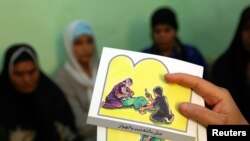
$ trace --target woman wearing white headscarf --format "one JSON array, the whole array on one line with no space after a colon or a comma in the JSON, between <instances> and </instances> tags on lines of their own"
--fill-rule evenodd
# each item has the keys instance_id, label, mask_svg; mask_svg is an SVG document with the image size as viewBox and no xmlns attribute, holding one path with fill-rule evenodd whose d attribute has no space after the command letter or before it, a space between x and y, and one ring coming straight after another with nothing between
<instances>
[{"instance_id":1,"label":"woman wearing white headscarf","mask_svg":"<svg viewBox=\"0 0 250 141\"><path fill-rule=\"evenodd\" d=\"M69 25L65 32L64 37L64 44L67 55L67 59L64 65L61 70L57 74L55 80L64 92L70 104L75 116L76 125L78 130L78 133L84 137L88 141L92 141L96 140L96 127L86 124L86 121L92 93L93 88L96 75L97 65L98 60L96 52L95 41L92 29L86 22L82 21L75 21Z\"/></svg>"}]
</instances>

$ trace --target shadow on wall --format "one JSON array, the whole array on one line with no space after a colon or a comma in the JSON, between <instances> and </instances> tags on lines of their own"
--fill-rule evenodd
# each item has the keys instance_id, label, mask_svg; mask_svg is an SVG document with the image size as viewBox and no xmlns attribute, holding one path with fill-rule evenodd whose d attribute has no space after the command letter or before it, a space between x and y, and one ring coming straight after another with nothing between
<instances>
[{"instance_id":1,"label":"shadow on wall","mask_svg":"<svg viewBox=\"0 0 250 141\"><path fill-rule=\"evenodd\" d=\"M145 48L150 46L151 44L150 26L148 22L138 17L134 19L128 27L127 38L127 44L129 49L135 51L141 51Z\"/></svg>"}]
</instances>

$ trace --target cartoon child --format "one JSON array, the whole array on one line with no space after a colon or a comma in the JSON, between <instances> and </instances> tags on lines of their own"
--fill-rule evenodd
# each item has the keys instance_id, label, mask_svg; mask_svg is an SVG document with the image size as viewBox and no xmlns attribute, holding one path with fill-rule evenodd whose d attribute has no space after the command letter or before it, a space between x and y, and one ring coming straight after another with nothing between
<instances>
[{"instance_id":1,"label":"cartoon child","mask_svg":"<svg viewBox=\"0 0 250 141\"><path fill-rule=\"evenodd\" d=\"M156 86L153 90L155 97L155 99L152 98L152 95L146 92L146 95L151 103L144 107L141 107L139 110L140 114L142 114L146 111L144 110L151 110L155 111L151 114L150 118L151 120L156 122L171 123L174 119L174 114L172 113L167 101L167 99L164 95L163 97L163 91L162 87L158 86Z\"/></svg>"},{"instance_id":2,"label":"cartoon child","mask_svg":"<svg viewBox=\"0 0 250 141\"><path fill-rule=\"evenodd\" d=\"M103 108L110 108L108 109L118 108L122 107L122 101L120 100L125 100L129 97L131 97L135 94L134 93L129 87L133 84L133 82L131 78L128 78L114 86L112 90L108 95L106 98L105 102L102 102L101 105Z\"/></svg>"}]
</instances>

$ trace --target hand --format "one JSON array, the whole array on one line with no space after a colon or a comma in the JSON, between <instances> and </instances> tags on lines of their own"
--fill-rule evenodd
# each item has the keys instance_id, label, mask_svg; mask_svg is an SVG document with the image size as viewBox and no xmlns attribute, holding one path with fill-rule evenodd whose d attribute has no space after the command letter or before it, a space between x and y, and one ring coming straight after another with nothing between
<instances>
[{"instance_id":1,"label":"hand","mask_svg":"<svg viewBox=\"0 0 250 141\"><path fill-rule=\"evenodd\" d=\"M139 110L140 111L144 111L146 109L144 107L140 107Z\"/></svg>"},{"instance_id":2,"label":"hand","mask_svg":"<svg viewBox=\"0 0 250 141\"><path fill-rule=\"evenodd\" d=\"M147 96L148 99L152 99L152 96L149 92Z\"/></svg>"},{"instance_id":3,"label":"hand","mask_svg":"<svg viewBox=\"0 0 250 141\"><path fill-rule=\"evenodd\" d=\"M248 123L239 110L233 99L230 94L226 89L219 87L209 82L198 77L186 74L180 73L176 73L174 74L168 74L164 77L168 83L176 83L183 86L188 87L192 89L199 95L202 96L208 106L211 107L211 110L202 106L190 103L181 103L179 106L179 110L182 114L188 118L192 119L206 126L209 125L214 124L218 125L229 124L248 124Z\"/></svg>"},{"instance_id":4,"label":"hand","mask_svg":"<svg viewBox=\"0 0 250 141\"><path fill-rule=\"evenodd\" d=\"M132 92L131 90L130 96L133 96L134 94L133 90Z\"/></svg>"},{"instance_id":5,"label":"hand","mask_svg":"<svg viewBox=\"0 0 250 141\"><path fill-rule=\"evenodd\" d=\"M150 141L151 137L148 136L145 141Z\"/></svg>"},{"instance_id":6,"label":"hand","mask_svg":"<svg viewBox=\"0 0 250 141\"><path fill-rule=\"evenodd\" d=\"M117 98L121 99L122 98L126 95L122 94L117 94Z\"/></svg>"},{"instance_id":7,"label":"hand","mask_svg":"<svg viewBox=\"0 0 250 141\"><path fill-rule=\"evenodd\" d=\"M17 128L19 129L14 130L16 131L10 132L10 136L9 137L10 141L33 141L33 140L35 136L35 132L31 130L24 130Z\"/></svg>"},{"instance_id":8,"label":"hand","mask_svg":"<svg viewBox=\"0 0 250 141\"><path fill-rule=\"evenodd\" d=\"M144 107L140 107L139 110L140 115L141 114L145 114L145 108Z\"/></svg>"}]
</instances>

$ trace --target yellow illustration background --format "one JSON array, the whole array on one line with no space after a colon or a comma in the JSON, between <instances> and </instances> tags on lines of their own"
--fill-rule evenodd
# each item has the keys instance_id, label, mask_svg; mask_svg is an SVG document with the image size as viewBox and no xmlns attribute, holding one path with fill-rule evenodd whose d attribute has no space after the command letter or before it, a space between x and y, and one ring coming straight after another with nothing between
<instances>
[{"instance_id":1,"label":"yellow illustration background","mask_svg":"<svg viewBox=\"0 0 250 141\"><path fill-rule=\"evenodd\" d=\"M156 86L161 86L163 89L163 93L167 98L168 102L173 114L175 115L174 121L170 124L162 123L155 123L150 120L150 116L153 111L147 111L146 114L141 115L137 109L136 111L133 107L129 108L125 108L107 109L100 107L99 114L105 116L113 117L122 119L129 120L146 123L146 124L155 125L182 131L185 131L187 126L187 119L178 112L178 104L181 102L189 102L191 98L191 89L187 88L174 84L168 84L164 79L164 75L168 73L166 66L159 61L154 59L145 59L141 61L134 66L134 65L130 58L126 56L117 56L112 59L110 63L102 98L104 102L106 97L115 85L129 77L133 79L133 84L130 88L134 91L134 97L141 96L145 96L145 88L147 88L148 92L152 94L154 99L153 88Z\"/></svg>"}]
</instances>

